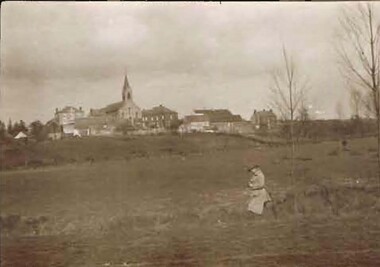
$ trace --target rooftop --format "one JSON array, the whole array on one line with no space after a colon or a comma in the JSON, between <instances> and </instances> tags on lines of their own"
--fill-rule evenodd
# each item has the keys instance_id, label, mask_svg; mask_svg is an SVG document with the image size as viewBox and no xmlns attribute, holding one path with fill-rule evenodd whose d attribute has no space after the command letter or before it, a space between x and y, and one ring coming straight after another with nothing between
<instances>
[{"instance_id":1,"label":"rooftop","mask_svg":"<svg viewBox=\"0 0 380 267\"><path fill-rule=\"evenodd\" d=\"M56 113L65 113L74 112L72 111L76 112L80 112L82 111L81 106L79 109L72 106L68 106L64 107L62 110L58 110L57 108Z\"/></svg>"},{"instance_id":2,"label":"rooftop","mask_svg":"<svg viewBox=\"0 0 380 267\"><path fill-rule=\"evenodd\" d=\"M158 105L160 106L153 107L152 109L147 110L143 110L142 113L144 115L152 115L161 114L178 113L174 111L173 111L162 105Z\"/></svg>"},{"instance_id":3,"label":"rooftop","mask_svg":"<svg viewBox=\"0 0 380 267\"><path fill-rule=\"evenodd\" d=\"M242 119L240 115L236 115L232 114L229 110L225 109L203 109L199 110L195 110L193 111L197 114L203 114L207 117L210 122L215 122L213 123L220 122L235 122L242 121Z\"/></svg>"}]
</instances>

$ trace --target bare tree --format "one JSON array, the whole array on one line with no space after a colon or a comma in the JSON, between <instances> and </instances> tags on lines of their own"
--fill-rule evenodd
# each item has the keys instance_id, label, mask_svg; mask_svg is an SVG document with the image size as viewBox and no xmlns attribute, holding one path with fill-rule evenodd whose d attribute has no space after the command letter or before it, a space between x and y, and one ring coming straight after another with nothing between
<instances>
[{"instance_id":1,"label":"bare tree","mask_svg":"<svg viewBox=\"0 0 380 267\"><path fill-rule=\"evenodd\" d=\"M291 160L290 173L292 185L296 184L295 183L294 173L295 167L294 161L295 157L295 150L296 140L294 128L294 124L297 118L301 106L304 102L306 87L306 82L302 80L295 63L290 55L288 55L287 51L284 46L282 51L283 61L283 66L272 73L272 82L270 87L272 103L271 102L272 107L278 111L282 118L289 127L289 136L291 148Z\"/></svg>"},{"instance_id":2,"label":"bare tree","mask_svg":"<svg viewBox=\"0 0 380 267\"><path fill-rule=\"evenodd\" d=\"M379 92L380 70L380 24L375 15L374 7L372 3L368 3L364 4L358 3L355 9L344 9L340 20L341 29L340 40L337 51L340 59L341 72L347 80L353 87L360 88L366 97L367 103L366 107L370 110L373 116L377 119L378 159L378 178L380 183L380 118L379 101L380 97Z\"/></svg>"},{"instance_id":3,"label":"bare tree","mask_svg":"<svg viewBox=\"0 0 380 267\"><path fill-rule=\"evenodd\" d=\"M339 120L342 120L344 116L343 108L341 100L340 102L339 100L336 104L335 108L336 114Z\"/></svg>"},{"instance_id":4,"label":"bare tree","mask_svg":"<svg viewBox=\"0 0 380 267\"><path fill-rule=\"evenodd\" d=\"M351 88L350 93L350 104L353 115L354 118L359 119L361 118L361 112L363 105L363 96L361 90L360 90L356 88Z\"/></svg>"}]
</instances>

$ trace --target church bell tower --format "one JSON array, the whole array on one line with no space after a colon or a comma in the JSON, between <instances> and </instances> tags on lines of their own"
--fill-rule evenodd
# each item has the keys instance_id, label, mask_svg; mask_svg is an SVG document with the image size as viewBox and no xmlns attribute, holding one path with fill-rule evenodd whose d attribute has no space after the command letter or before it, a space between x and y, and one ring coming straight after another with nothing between
<instances>
[{"instance_id":1,"label":"church bell tower","mask_svg":"<svg viewBox=\"0 0 380 267\"><path fill-rule=\"evenodd\" d=\"M122 93L122 99L123 101L132 100L132 90L130 86L128 81L127 74L125 74L124 83Z\"/></svg>"}]
</instances>

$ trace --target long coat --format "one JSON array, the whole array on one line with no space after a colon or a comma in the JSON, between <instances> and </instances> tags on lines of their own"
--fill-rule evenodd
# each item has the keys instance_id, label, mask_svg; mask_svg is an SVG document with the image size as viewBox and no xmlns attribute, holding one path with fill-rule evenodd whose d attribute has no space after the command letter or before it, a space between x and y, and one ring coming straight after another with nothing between
<instances>
[{"instance_id":1,"label":"long coat","mask_svg":"<svg viewBox=\"0 0 380 267\"><path fill-rule=\"evenodd\" d=\"M248 210L254 213L258 214L262 214L265 202L271 201L271 199L268 193L264 187L265 185L265 177L263 173L260 169L256 169L249 181L248 185L249 189L250 200L248 204Z\"/></svg>"}]
</instances>

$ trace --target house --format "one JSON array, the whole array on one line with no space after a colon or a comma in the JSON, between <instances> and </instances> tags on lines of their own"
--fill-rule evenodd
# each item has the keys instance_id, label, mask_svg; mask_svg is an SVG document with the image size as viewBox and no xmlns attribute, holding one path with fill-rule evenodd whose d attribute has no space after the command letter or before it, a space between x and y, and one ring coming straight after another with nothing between
<instances>
[{"instance_id":1,"label":"house","mask_svg":"<svg viewBox=\"0 0 380 267\"><path fill-rule=\"evenodd\" d=\"M54 118L56 122L60 125L63 133L66 134L72 135L74 131L74 128L75 120L84 117L84 112L81 107L77 108L71 106L67 106L60 110L56 109Z\"/></svg>"},{"instance_id":2,"label":"house","mask_svg":"<svg viewBox=\"0 0 380 267\"><path fill-rule=\"evenodd\" d=\"M89 116L91 117L81 118L76 120L75 123L75 128L80 135L83 136L91 136L89 135L103 136L112 135L114 132L116 128L117 122L115 118L104 116Z\"/></svg>"},{"instance_id":3,"label":"house","mask_svg":"<svg viewBox=\"0 0 380 267\"><path fill-rule=\"evenodd\" d=\"M197 110L193 111L197 114L200 114L205 116L208 118L209 122L209 126L217 132L232 133L236 132L235 127L236 123L241 122L242 120L241 116L232 114L229 110L225 109L204 109L200 110Z\"/></svg>"},{"instance_id":4,"label":"house","mask_svg":"<svg viewBox=\"0 0 380 267\"><path fill-rule=\"evenodd\" d=\"M236 115L232 114L229 110L225 109L203 109L199 110L194 110L194 115L185 116L183 125L181 129L187 132L219 132L232 133L237 132L235 128L237 124L243 121L240 115Z\"/></svg>"},{"instance_id":5,"label":"house","mask_svg":"<svg viewBox=\"0 0 380 267\"><path fill-rule=\"evenodd\" d=\"M178 113L174 111L169 109L162 105L158 105L160 106L153 107L152 109L142 111L142 122L145 128L162 128L169 129L177 125L178 125Z\"/></svg>"},{"instance_id":6,"label":"house","mask_svg":"<svg viewBox=\"0 0 380 267\"><path fill-rule=\"evenodd\" d=\"M270 129L274 127L275 126L277 122L277 118L272 109L268 110L263 109L262 111L258 111L254 110L254 112L250 119L251 121L257 129L262 128Z\"/></svg>"},{"instance_id":7,"label":"house","mask_svg":"<svg viewBox=\"0 0 380 267\"><path fill-rule=\"evenodd\" d=\"M121 120L128 120L134 125L140 122L142 117L142 113L140 108L134 101L131 87L130 87L127 75L125 75L124 80L122 91L122 101L110 104L103 108L99 109L90 109L90 117L107 117L107 118L120 121Z\"/></svg>"},{"instance_id":8,"label":"house","mask_svg":"<svg viewBox=\"0 0 380 267\"><path fill-rule=\"evenodd\" d=\"M188 115L184 117L183 122L179 129L180 132L190 133L193 132L204 132L209 128L210 124L208 117L204 115L200 114L201 115L198 114L194 115Z\"/></svg>"}]
</instances>

